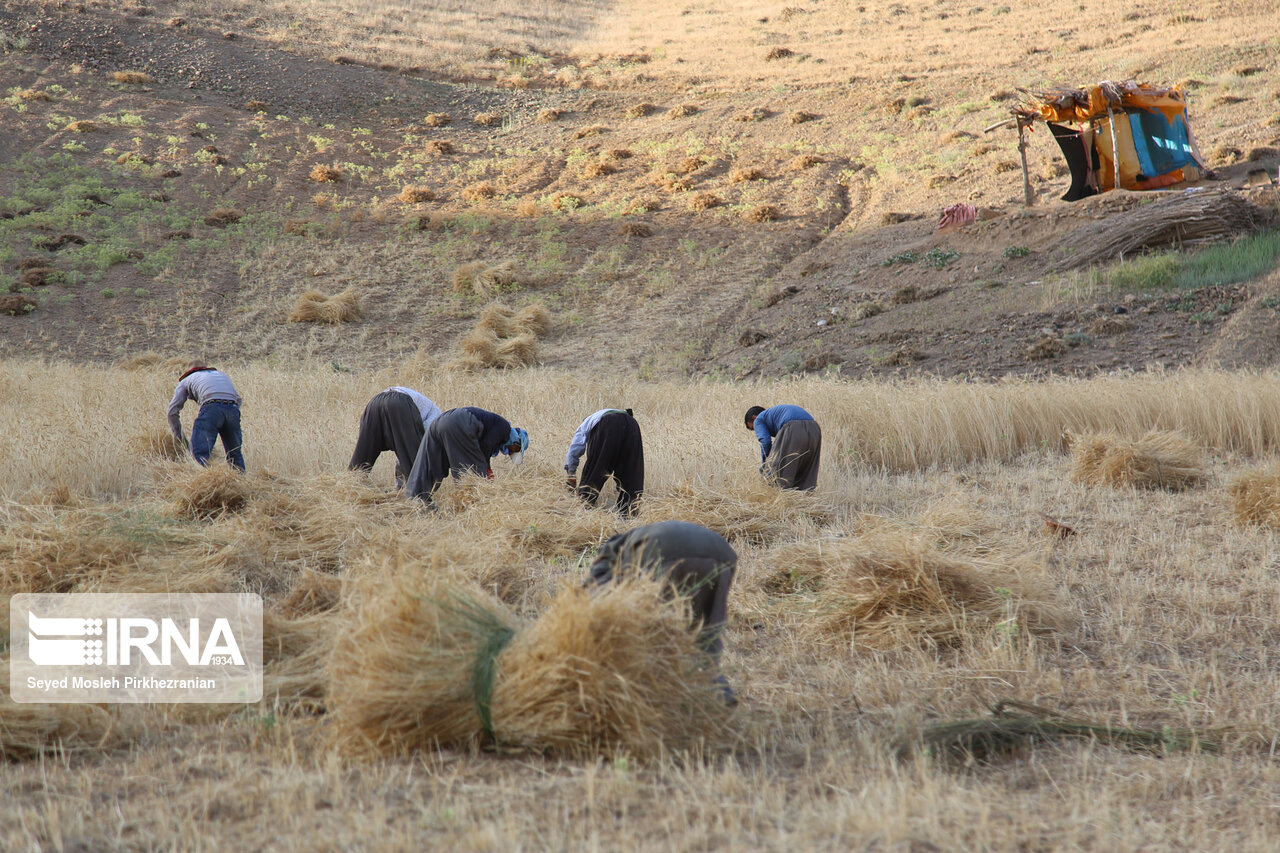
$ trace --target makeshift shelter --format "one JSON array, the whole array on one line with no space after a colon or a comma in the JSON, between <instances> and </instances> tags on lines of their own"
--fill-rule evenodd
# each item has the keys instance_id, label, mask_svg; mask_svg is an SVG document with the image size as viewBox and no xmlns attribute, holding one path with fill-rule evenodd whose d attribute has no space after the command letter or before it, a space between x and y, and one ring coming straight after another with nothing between
<instances>
[{"instance_id":1,"label":"makeshift shelter","mask_svg":"<svg viewBox=\"0 0 1280 853\"><path fill-rule=\"evenodd\" d=\"M1046 122L1070 167L1072 183L1063 200L1073 201L1118 187L1131 190L1152 190L1199 179L1206 170L1187 120L1186 98L1180 86L1162 87L1128 81L1120 82L1105 81L1085 88L1062 88L1037 92L1023 90L1024 103L1014 108L1014 119L1009 122L1019 127L1025 164L1025 133L1037 119Z\"/></svg>"}]
</instances>

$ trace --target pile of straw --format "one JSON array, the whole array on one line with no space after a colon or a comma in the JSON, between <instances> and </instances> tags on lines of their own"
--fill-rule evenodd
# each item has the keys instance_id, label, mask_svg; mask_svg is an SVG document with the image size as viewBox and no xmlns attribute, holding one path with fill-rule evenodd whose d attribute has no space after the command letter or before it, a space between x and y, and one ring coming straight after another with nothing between
<instances>
[{"instance_id":1,"label":"pile of straw","mask_svg":"<svg viewBox=\"0 0 1280 853\"><path fill-rule=\"evenodd\" d=\"M516 621L502 605L474 588L436 574L412 590L402 576L362 600L349 628L336 632L339 638L330 660L328 704L333 718L333 736L338 747L355 754L400 754L447 745L474 745L487 741L533 751L575 754L621 749L639 757L722 739L729 713L719 700L709 659L697 648L685 604L662 599L659 584L643 578L592 592L566 585L537 620L526 625Z\"/></svg>"},{"instance_id":2,"label":"pile of straw","mask_svg":"<svg viewBox=\"0 0 1280 853\"><path fill-rule=\"evenodd\" d=\"M462 356L453 365L464 369L493 368L516 368L536 363L538 339L549 330L551 323L550 313L541 305L529 305L517 312L503 304L493 303L486 307L478 323L461 341Z\"/></svg>"},{"instance_id":3,"label":"pile of straw","mask_svg":"<svg viewBox=\"0 0 1280 853\"><path fill-rule=\"evenodd\" d=\"M171 502L171 512L177 516L196 519L208 519L239 510L245 506L254 490L248 477L229 465L213 464L197 469L185 469L164 484L163 493Z\"/></svg>"},{"instance_id":4,"label":"pile of straw","mask_svg":"<svg viewBox=\"0 0 1280 853\"><path fill-rule=\"evenodd\" d=\"M964 646L972 638L997 630L1019 634L1042 633L1060 628L1067 622L1064 616L1030 588L1022 572L1009 565L983 565L941 553L910 539L884 537L872 545L855 542L827 553L823 562L823 594L816 607L811 630L818 636L849 638L860 645L882 648L913 644L929 648Z\"/></svg>"},{"instance_id":5,"label":"pile of straw","mask_svg":"<svg viewBox=\"0 0 1280 853\"><path fill-rule=\"evenodd\" d=\"M315 290L308 290L298 297L288 318L290 322L311 322L327 324L336 324L356 319L361 315L360 297L354 289L349 288L334 296L330 296Z\"/></svg>"},{"instance_id":6,"label":"pile of straw","mask_svg":"<svg viewBox=\"0 0 1280 853\"><path fill-rule=\"evenodd\" d=\"M488 296L503 288L510 288L520 285L522 280L514 261L507 260L491 265L484 261L477 261L464 264L456 268L452 276L452 287L455 292L463 294L475 293Z\"/></svg>"},{"instance_id":7,"label":"pile of straw","mask_svg":"<svg viewBox=\"0 0 1280 853\"><path fill-rule=\"evenodd\" d=\"M1180 490L1200 484L1207 476L1207 464L1203 450L1176 431L1153 431L1135 440L1107 433L1081 437L1071 436L1072 479L1089 485L1130 486L1153 489Z\"/></svg>"},{"instance_id":8,"label":"pile of straw","mask_svg":"<svg viewBox=\"0 0 1280 853\"><path fill-rule=\"evenodd\" d=\"M1253 525L1280 530L1280 462L1236 474L1228 486L1228 492L1232 500L1233 515L1237 523L1243 525Z\"/></svg>"},{"instance_id":9,"label":"pile of straw","mask_svg":"<svg viewBox=\"0 0 1280 853\"><path fill-rule=\"evenodd\" d=\"M136 434L130 440L130 446L141 456L177 461L184 459L186 455L186 448L174 437L172 433L161 429L154 429L147 432Z\"/></svg>"},{"instance_id":10,"label":"pile of straw","mask_svg":"<svg viewBox=\"0 0 1280 853\"><path fill-rule=\"evenodd\" d=\"M0 702L0 761L21 761L35 758L44 753L64 753L106 749L121 745L131 737L129 728L110 712L96 705L78 704L17 704L6 699ZM6 664L5 681L8 680Z\"/></svg>"},{"instance_id":11,"label":"pile of straw","mask_svg":"<svg viewBox=\"0 0 1280 853\"><path fill-rule=\"evenodd\" d=\"M635 578L594 592L566 585L535 622L519 631L499 657L492 698L492 725L499 743L540 751L574 754L619 750L638 756L653 756L665 750L687 750L724 739L730 712L719 699L710 660L696 645L687 607L678 601L663 601L659 584L647 578Z\"/></svg>"}]
</instances>

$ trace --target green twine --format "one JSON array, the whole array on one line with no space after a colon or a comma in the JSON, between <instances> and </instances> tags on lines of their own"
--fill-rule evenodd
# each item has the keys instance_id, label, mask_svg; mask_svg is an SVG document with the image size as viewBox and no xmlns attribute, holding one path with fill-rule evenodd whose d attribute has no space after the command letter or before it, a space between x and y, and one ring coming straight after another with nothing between
<instances>
[{"instance_id":1,"label":"green twine","mask_svg":"<svg viewBox=\"0 0 1280 853\"><path fill-rule=\"evenodd\" d=\"M471 688L478 716L485 735L491 740L495 739L491 716L491 703L498 656L516 633L511 627L502 626L487 635L484 642L478 649L472 671Z\"/></svg>"}]
</instances>

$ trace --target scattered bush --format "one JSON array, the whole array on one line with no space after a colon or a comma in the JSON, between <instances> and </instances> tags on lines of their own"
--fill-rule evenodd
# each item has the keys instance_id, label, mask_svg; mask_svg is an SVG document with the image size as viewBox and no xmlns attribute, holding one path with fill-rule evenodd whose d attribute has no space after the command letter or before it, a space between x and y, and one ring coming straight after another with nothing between
<instances>
[{"instance_id":1,"label":"scattered bush","mask_svg":"<svg viewBox=\"0 0 1280 853\"><path fill-rule=\"evenodd\" d=\"M344 176L343 171L337 167L320 164L316 164L311 170L309 174L310 181L319 182L337 182L342 180Z\"/></svg>"},{"instance_id":2,"label":"scattered bush","mask_svg":"<svg viewBox=\"0 0 1280 853\"><path fill-rule=\"evenodd\" d=\"M429 127L443 127L447 126L451 123L452 119L451 115L447 113L442 112L429 114L423 119L423 124Z\"/></svg>"},{"instance_id":3,"label":"scattered bush","mask_svg":"<svg viewBox=\"0 0 1280 853\"><path fill-rule=\"evenodd\" d=\"M402 203L407 204L416 204L431 201L435 199L435 193L430 187L406 185L396 198Z\"/></svg>"},{"instance_id":4,"label":"scattered bush","mask_svg":"<svg viewBox=\"0 0 1280 853\"><path fill-rule=\"evenodd\" d=\"M473 122L477 125L485 127L492 127L500 125L503 119L502 115L495 113L484 112L476 114L473 118Z\"/></svg>"}]
</instances>

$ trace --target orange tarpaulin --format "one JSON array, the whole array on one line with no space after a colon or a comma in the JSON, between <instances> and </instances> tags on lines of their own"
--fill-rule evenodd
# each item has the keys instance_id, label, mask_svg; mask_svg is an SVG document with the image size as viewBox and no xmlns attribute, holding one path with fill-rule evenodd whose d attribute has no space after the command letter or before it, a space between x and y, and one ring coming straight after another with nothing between
<instances>
[{"instance_id":1,"label":"orange tarpaulin","mask_svg":"<svg viewBox=\"0 0 1280 853\"><path fill-rule=\"evenodd\" d=\"M1044 120L1061 123L1070 121L1083 122L1107 117L1109 106L1112 113L1134 110L1160 111L1170 123L1185 113L1186 105L1184 93L1179 86L1160 87L1128 81L1124 82L1106 82L1085 88L1041 93L1036 94L1038 113Z\"/></svg>"}]
</instances>

